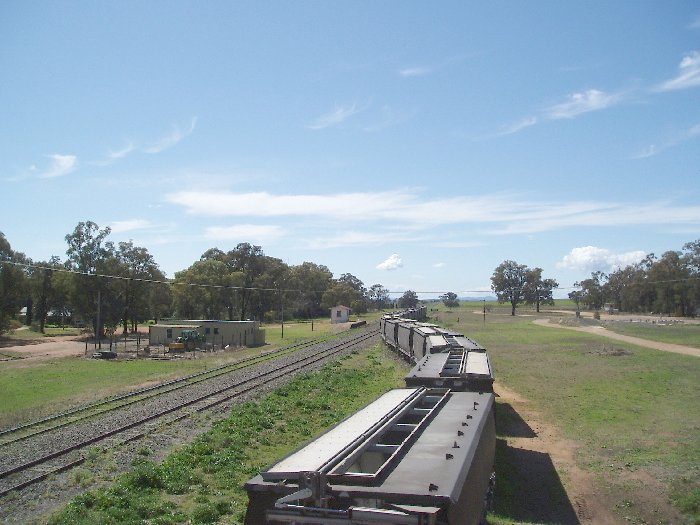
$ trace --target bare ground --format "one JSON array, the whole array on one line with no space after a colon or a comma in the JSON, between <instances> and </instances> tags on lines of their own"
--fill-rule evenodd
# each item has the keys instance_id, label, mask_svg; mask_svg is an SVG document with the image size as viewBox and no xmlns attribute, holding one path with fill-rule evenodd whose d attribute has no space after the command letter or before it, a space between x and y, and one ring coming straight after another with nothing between
<instances>
[{"instance_id":1,"label":"bare ground","mask_svg":"<svg viewBox=\"0 0 700 525\"><path fill-rule=\"evenodd\" d=\"M559 324L548 319L536 319L533 323L543 326L568 329L598 335L612 339L626 342L644 347L663 351L695 356L700 358L700 349L676 344L660 342L636 337L619 334L608 330L601 326L584 326L576 327Z\"/></svg>"},{"instance_id":2,"label":"bare ground","mask_svg":"<svg viewBox=\"0 0 700 525\"><path fill-rule=\"evenodd\" d=\"M506 443L508 448L516 451L514 468L518 469L518 475L524 478L518 489L526 493L519 495L525 505L533 505L527 517L536 521L552 523L613 525L625 522L617 518L610 510L615 504L596 488L592 474L583 470L577 464L575 456L580 444L563 437L557 427L543 420L540 414L533 410L526 399L502 385L497 383L494 388L502 403L507 403L522 419L519 429L506 429ZM568 499L568 503L560 504L553 508L547 508L548 502L539 500L549 492L543 484L551 483L552 474L561 478L561 483ZM555 473L545 471L553 468Z\"/></svg>"}]
</instances>

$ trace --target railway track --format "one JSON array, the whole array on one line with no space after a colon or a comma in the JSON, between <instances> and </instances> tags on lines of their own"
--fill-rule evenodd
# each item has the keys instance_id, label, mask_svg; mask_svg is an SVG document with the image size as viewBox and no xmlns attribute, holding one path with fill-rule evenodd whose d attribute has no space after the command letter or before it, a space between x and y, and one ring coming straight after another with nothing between
<instances>
[{"instance_id":1,"label":"railway track","mask_svg":"<svg viewBox=\"0 0 700 525\"><path fill-rule=\"evenodd\" d=\"M163 395L237 371L299 350L324 341L328 338L317 338L281 348L217 367L209 370L193 374L110 398L71 409L57 414L8 429L0 430L0 449L5 445L20 441L101 415L108 412Z\"/></svg>"},{"instance_id":2,"label":"railway track","mask_svg":"<svg viewBox=\"0 0 700 525\"><path fill-rule=\"evenodd\" d=\"M374 331L364 331L339 341L315 341L289 347L261 356L238 362L239 367L232 370L220 366L213 375L198 374L122 396L118 403L114 399L94 404L4 432L0 436L5 439L0 445L0 496L29 487L51 476L79 465L85 461L84 449L99 442L108 448L143 437L162 425L169 425L192 415L249 395L301 370L308 369L341 353L364 343L378 334ZM110 419L113 424L98 423L89 428L84 428L87 421L104 421ZM134 410L150 401L151 410ZM170 394L171 401L154 403L155 399L169 397L165 394ZM234 375L234 379L226 381L220 379ZM59 444L48 448L48 443ZM157 390L165 384L164 391ZM273 365L265 369L264 364Z\"/></svg>"}]
</instances>

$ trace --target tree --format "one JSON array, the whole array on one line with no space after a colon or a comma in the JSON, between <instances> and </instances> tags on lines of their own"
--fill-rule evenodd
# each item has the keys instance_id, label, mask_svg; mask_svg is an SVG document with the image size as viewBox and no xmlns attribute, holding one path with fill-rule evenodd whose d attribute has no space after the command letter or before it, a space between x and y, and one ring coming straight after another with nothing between
<instances>
[{"instance_id":1,"label":"tree","mask_svg":"<svg viewBox=\"0 0 700 525\"><path fill-rule=\"evenodd\" d=\"M65 295L60 288L54 289L54 274L56 269L62 269L62 265L58 256L54 256L47 262L42 261L35 263L36 267L31 268L29 272L29 284L34 310L33 314L34 322L38 323L40 333L44 333L46 320L50 310L54 307L65 307L66 301Z\"/></svg>"},{"instance_id":2,"label":"tree","mask_svg":"<svg viewBox=\"0 0 700 525\"><path fill-rule=\"evenodd\" d=\"M448 292L440 296L440 298L446 307L450 308L454 308L459 307L460 303L457 294L453 292Z\"/></svg>"},{"instance_id":3,"label":"tree","mask_svg":"<svg viewBox=\"0 0 700 525\"><path fill-rule=\"evenodd\" d=\"M300 265L290 267L289 274L288 288L299 290L299 292L292 297L291 307L295 316L307 319L326 315L321 305L323 294L333 283L333 274L326 266L317 264L310 262L305 262Z\"/></svg>"},{"instance_id":4,"label":"tree","mask_svg":"<svg viewBox=\"0 0 700 525\"><path fill-rule=\"evenodd\" d=\"M411 290L407 290L401 297L398 301L398 308L414 308L418 305L419 301L417 294Z\"/></svg>"},{"instance_id":5,"label":"tree","mask_svg":"<svg viewBox=\"0 0 700 525\"><path fill-rule=\"evenodd\" d=\"M553 279L542 279L542 271L541 267L527 270L525 278L526 280L524 289L525 301L527 304L536 305L536 310L539 314L541 304L554 305L553 294L553 290L558 287L557 281Z\"/></svg>"},{"instance_id":6,"label":"tree","mask_svg":"<svg viewBox=\"0 0 700 525\"><path fill-rule=\"evenodd\" d=\"M143 280L155 280L163 277L154 259L146 248L134 246L132 241L119 243L115 255L118 262L118 275L125 278L113 283L113 287L121 296L124 308L122 316L123 334L127 334L130 322L132 331L136 330L138 323L146 320L149 310L149 283Z\"/></svg>"},{"instance_id":7,"label":"tree","mask_svg":"<svg viewBox=\"0 0 700 525\"><path fill-rule=\"evenodd\" d=\"M499 265L495 270L491 278L492 284L491 288L496 293L499 303L509 302L512 308L511 315L514 316L517 305L526 300L526 292L525 287L527 280L527 266L519 264L511 260L506 260Z\"/></svg>"},{"instance_id":8,"label":"tree","mask_svg":"<svg viewBox=\"0 0 700 525\"><path fill-rule=\"evenodd\" d=\"M22 268L9 262L24 263L28 262L26 257L22 253L13 251L4 234L0 231L0 335L10 328L10 321L16 317L27 294L26 289L26 275Z\"/></svg>"},{"instance_id":9,"label":"tree","mask_svg":"<svg viewBox=\"0 0 700 525\"><path fill-rule=\"evenodd\" d=\"M114 247L112 243L105 240L112 230L108 227L100 230L98 225L91 221L79 223L71 234L64 236L68 246L66 253L68 255L67 266L76 272L73 276L73 283L71 291L71 303L74 309L86 320L91 321L96 335L101 335L105 324L116 324L121 317L113 311L119 309L109 291L107 279L95 276L96 273L107 274L118 268L114 256ZM100 313L100 321L98 327L97 318L98 309Z\"/></svg>"},{"instance_id":10,"label":"tree","mask_svg":"<svg viewBox=\"0 0 700 525\"><path fill-rule=\"evenodd\" d=\"M221 314L225 309L225 294L228 286L232 286L231 277L227 271L225 263L212 259L197 261L185 270L176 273L173 285L173 295L175 308L180 317L192 319L200 318L209 319L221 319Z\"/></svg>"},{"instance_id":11,"label":"tree","mask_svg":"<svg viewBox=\"0 0 700 525\"><path fill-rule=\"evenodd\" d=\"M389 290L380 284L375 284L370 287L368 291L368 295L370 302L374 304L376 309L379 310L390 304Z\"/></svg>"},{"instance_id":12,"label":"tree","mask_svg":"<svg viewBox=\"0 0 700 525\"><path fill-rule=\"evenodd\" d=\"M574 287L581 287L581 295L580 300L587 308L596 310L601 308L604 303L603 283L606 278L605 274L599 271L597 272L592 272L590 279L586 279L582 281L574 283Z\"/></svg>"}]
</instances>

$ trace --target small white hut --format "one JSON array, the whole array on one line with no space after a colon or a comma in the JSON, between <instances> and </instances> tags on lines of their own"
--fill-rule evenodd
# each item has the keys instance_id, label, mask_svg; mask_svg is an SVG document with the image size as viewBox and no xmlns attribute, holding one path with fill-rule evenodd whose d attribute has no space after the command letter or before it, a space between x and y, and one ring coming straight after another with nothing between
<instances>
[{"instance_id":1,"label":"small white hut","mask_svg":"<svg viewBox=\"0 0 700 525\"><path fill-rule=\"evenodd\" d=\"M351 309L347 307L342 305L338 305L330 309L331 311L331 323L344 323L349 322L349 317Z\"/></svg>"}]
</instances>

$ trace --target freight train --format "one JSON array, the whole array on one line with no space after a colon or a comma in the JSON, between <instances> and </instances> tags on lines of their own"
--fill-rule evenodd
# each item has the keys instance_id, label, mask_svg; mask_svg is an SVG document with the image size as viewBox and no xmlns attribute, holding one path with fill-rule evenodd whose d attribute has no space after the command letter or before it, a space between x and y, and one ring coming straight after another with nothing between
<instances>
[{"instance_id":1,"label":"freight train","mask_svg":"<svg viewBox=\"0 0 700 525\"><path fill-rule=\"evenodd\" d=\"M417 361L416 367L406 377L406 388L391 390L322 435L268 468L245 484L249 499L245 523L249 525L309 525L314 524L347 525L403 524L410 525L475 525L482 522L493 497L495 478L493 471L495 448L494 399L491 368L485 350L476 343L460 334L441 332L436 326L419 324L425 317L425 309L382 318L380 328L396 336L390 340L381 335L391 347ZM394 329L394 320L408 325L409 315L416 331L414 337ZM476 363L466 372L470 354L483 356L479 377L475 378ZM458 341L462 348L460 360L454 357L459 353L453 341ZM439 334L445 343L435 338Z\"/></svg>"}]
</instances>

